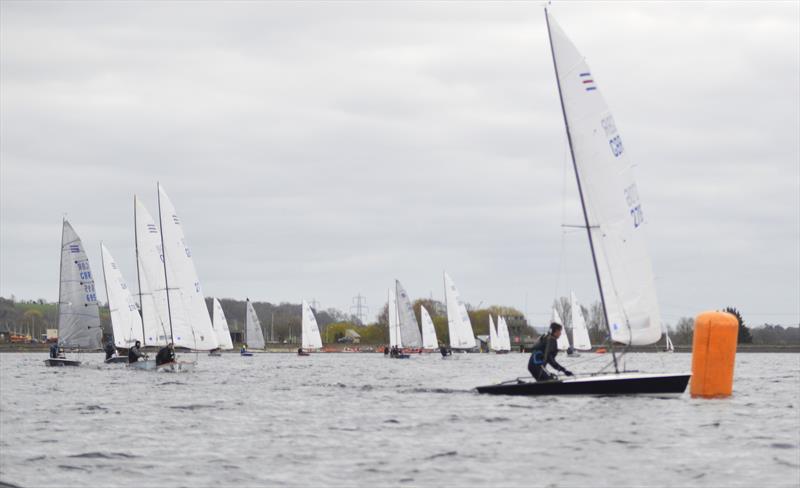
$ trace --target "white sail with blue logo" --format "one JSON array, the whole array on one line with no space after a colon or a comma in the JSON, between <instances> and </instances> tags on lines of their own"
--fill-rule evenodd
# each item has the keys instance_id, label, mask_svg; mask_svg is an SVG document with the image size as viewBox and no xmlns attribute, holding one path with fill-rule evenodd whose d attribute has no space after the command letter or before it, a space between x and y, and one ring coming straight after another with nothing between
<instances>
[{"instance_id":1,"label":"white sail with blue logo","mask_svg":"<svg viewBox=\"0 0 800 488\"><path fill-rule=\"evenodd\" d=\"M218 299L214 297L213 301L212 324L217 335L219 348L223 350L229 350L233 349L233 345L227 320L221 305Z\"/></svg>"},{"instance_id":2,"label":"white sail with blue logo","mask_svg":"<svg viewBox=\"0 0 800 488\"><path fill-rule=\"evenodd\" d=\"M105 245L101 243L101 253L105 286L107 297L112 328L114 344L116 347L128 349L134 345L136 341L143 341L143 328L141 316L136 303L118 265Z\"/></svg>"},{"instance_id":3,"label":"white sail with blue logo","mask_svg":"<svg viewBox=\"0 0 800 488\"><path fill-rule=\"evenodd\" d=\"M421 305L420 307L421 323L423 347L425 349L435 349L439 347L435 328L432 320L428 312L425 307Z\"/></svg>"},{"instance_id":4,"label":"white sail with blue logo","mask_svg":"<svg viewBox=\"0 0 800 488\"><path fill-rule=\"evenodd\" d=\"M163 188L158 184L161 217L160 219L167 262L173 271L176 281L169 283L170 289L177 288L177 293L170 295L170 305L174 308L182 305L188 322L190 336L180 338L182 345L197 350L210 350L218 347L217 336L213 328L189 246L184 234L183 227L172 203ZM178 298L181 303L172 303L173 298ZM176 336L176 346L178 340Z\"/></svg>"},{"instance_id":5,"label":"white sail with blue logo","mask_svg":"<svg viewBox=\"0 0 800 488\"><path fill-rule=\"evenodd\" d=\"M634 177L633 164L624 146L618 129L595 79L585 60L551 15L549 19L552 51L562 98L562 102L579 182L582 188L584 204L596 256L597 270L602 287L612 339L617 342L635 345L645 345L657 342L661 336L660 314L656 296L652 268L645 237L645 216Z\"/></svg>"},{"instance_id":6,"label":"white sail with blue logo","mask_svg":"<svg viewBox=\"0 0 800 488\"><path fill-rule=\"evenodd\" d=\"M62 229L60 276L58 311L58 345L67 348L92 350L101 348L102 332L94 280L88 258L80 238L68 221L64 218Z\"/></svg>"},{"instance_id":7,"label":"white sail with blue logo","mask_svg":"<svg viewBox=\"0 0 800 488\"><path fill-rule=\"evenodd\" d=\"M581 308L577 300L575 293L571 291L571 311L572 341L573 349L581 351L589 351L592 347L588 330Z\"/></svg>"},{"instance_id":8,"label":"white sail with blue logo","mask_svg":"<svg viewBox=\"0 0 800 488\"><path fill-rule=\"evenodd\" d=\"M452 349L472 349L476 347L476 342L470 319L465 305L461 299L453 281L445 271L444 275L445 291L450 345Z\"/></svg>"},{"instance_id":9,"label":"white sail with blue logo","mask_svg":"<svg viewBox=\"0 0 800 488\"><path fill-rule=\"evenodd\" d=\"M305 300L302 300L302 330L301 347L304 349L318 349L322 348L322 343L319 328L313 311L309 305Z\"/></svg>"}]
</instances>

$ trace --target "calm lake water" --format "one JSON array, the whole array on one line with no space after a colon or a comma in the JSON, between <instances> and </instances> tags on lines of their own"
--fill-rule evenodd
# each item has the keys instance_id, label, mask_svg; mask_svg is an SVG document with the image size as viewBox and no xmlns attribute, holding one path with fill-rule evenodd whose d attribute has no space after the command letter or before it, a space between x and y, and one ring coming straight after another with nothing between
<instances>
[{"instance_id":1,"label":"calm lake water","mask_svg":"<svg viewBox=\"0 0 800 488\"><path fill-rule=\"evenodd\" d=\"M687 394L670 398L634 397L499 397L478 395L471 388L526 374L527 355L464 354L443 360L436 354L404 360L385 359L382 354L319 354L303 358L288 354L260 354L246 359L232 353L219 358L181 354L198 362L195 372L179 374L132 371L123 366L103 366L101 354L84 354L81 368L46 368L43 363L46 354L0 354L0 481L19 486L284 486L616 486L798 486L800 482L800 354L739 354L733 396L723 400L693 400ZM628 354L627 368L655 372L689 372L690 354ZM596 371L604 360L595 354L563 359L562 364L574 371Z\"/></svg>"}]
</instances>

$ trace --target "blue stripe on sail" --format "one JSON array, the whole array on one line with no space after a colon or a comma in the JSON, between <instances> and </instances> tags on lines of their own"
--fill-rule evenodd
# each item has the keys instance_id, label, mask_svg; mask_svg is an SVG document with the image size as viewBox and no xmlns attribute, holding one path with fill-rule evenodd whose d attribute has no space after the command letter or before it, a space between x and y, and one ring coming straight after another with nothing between
<instances>
[{"instance_id":1,"label":"blue stripe on sail","mask_svg":"<svg viewBox=\"0 0 800 488\"><path fill-rule=\"evenodd\" d=\"M588 87L587 86L586 91L588 91L596 90L596 87L593 86L592 87Z\"/></svg>"},{"instance_id":2,"label":"blue stripe on sail","mask_svg":"<svg viewBox=\"0 0 800 488\"><path fill-rule=\"evenodd\" d=\"M588 72L584 72L586 73L581 73L578 75L582 77L589 76L590 76L590 73Z\"/></svg>"}]
</instances>

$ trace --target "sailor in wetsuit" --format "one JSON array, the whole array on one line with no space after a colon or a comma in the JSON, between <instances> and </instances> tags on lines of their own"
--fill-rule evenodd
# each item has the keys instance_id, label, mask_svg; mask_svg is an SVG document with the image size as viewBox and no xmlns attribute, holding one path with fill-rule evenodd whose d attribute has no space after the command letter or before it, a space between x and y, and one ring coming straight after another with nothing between
<instances>
[{"instance_id":1,"label":"sailor in wetsuit","mask_svg":"<svg viewBox=\"0 0 800 488\"><path fill-rule=\"evenodd\" d=\"M141 346L141 342L137 340L134 346L129 349L128 354L128 363L136 363L139 359L143 357L143 353L142 353L140 348Z\"/></svg>"},{"instance_id":2,"label":"sailor in wetsuit","mask_svg":"<svg viewBox=\"0 0 800 488\"><path fill-rule=\"evenodd\" d=\"M104 348L104 353L105 351L106 356L105 360L107 361L113 357L117 354L116 348L111 340L109 340L106 344Z\"/></svg>"},{"instance_id":3,"label":"sailor in wetsuit","mask_svg":"<svg viewBox=\"0 0 800 488\"><path fill-rule=\"evenodd\" d=\"M558 363L555 358L558 352L557 340L563 332L562 327L559 323L552 322L548 333L541 336L532 349L532 353L529 360L528 369L532 376L538 381L555 380L557 376L546 371L545 367L548 363L555 369L562 372L569 377L574 374L569 371Z\"/></svg>"},{"instance_id":4,"label":"sailor in wetsuit","mask_svg":"<svg viewBox=\"0 0 800 488\"><path fill-rule=\"evenodd\" d=\"M166 346L158 351L156 358L156 366L169 363L175 361L175 355L174 346L171 342Z\"/></svg>"}]
</instances>

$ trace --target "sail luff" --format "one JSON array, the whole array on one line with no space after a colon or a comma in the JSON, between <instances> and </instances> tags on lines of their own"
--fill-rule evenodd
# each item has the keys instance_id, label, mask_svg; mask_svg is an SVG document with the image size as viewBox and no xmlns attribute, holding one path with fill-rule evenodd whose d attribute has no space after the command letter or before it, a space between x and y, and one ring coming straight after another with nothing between
<instances>
[{"instance_id":1,"label":"sail luff","mask_svg":"<svg viewBox=\"0 0 800 488\"><path fill-rule=\"evenodd\" d=\"M141 344L143 347L147 345L145 340L147 336L145 329L145 318L143 309L144 305L142 297L141 272L140 262L138 233L137 216L137 206L136 204L137 198L134 194L134 234L135 254L137 278L137 291L139 296L138 307L139 305L138 312L140 315L142 323L142 342Z\"/></svg>"},{"instance_id":2,"label":"sail luff","mask_svg":"<svg viewBox=\"0 0 800 488\"><path fill-rule=\"evenodd\" d=\"M164 274L164 278L167 306L167 310L170 333L170 342L174 344L174 338L170 297L170 292L169 281L167 275L167 254L164 242L164 229L162 219L161 196L161 192L157 191L158 213L161 244L163 254L162 255L162 259ZM157 189L160 190L160 186L157 182Z\"/></svg>"}]
</instances>

